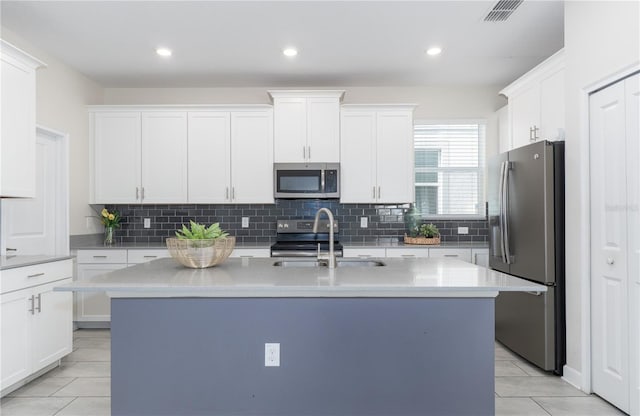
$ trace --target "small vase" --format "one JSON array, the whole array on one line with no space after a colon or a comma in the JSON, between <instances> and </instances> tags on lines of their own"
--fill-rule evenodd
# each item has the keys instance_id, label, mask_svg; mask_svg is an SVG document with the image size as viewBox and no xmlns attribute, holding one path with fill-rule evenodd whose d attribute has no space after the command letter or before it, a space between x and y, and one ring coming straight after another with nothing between
<instances>
[{"instance_id":1,"label":"small vase","mask_svg":"<svg viewBox=\"0 0 640 416\"><path fill-rule=\"evenodd\" d=\"M114 239L114 235L115 227L109 226L105 226L104 235L104 244L105 246L109 246L113 245Z\"/></svg>"}]
</instances>

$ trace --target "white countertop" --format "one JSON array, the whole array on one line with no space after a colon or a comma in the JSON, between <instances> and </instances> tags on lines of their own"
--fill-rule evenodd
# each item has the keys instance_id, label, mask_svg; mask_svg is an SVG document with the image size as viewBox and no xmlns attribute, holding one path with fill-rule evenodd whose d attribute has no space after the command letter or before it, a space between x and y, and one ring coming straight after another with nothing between
<instances>
[{"instance_id":1,"label":"white countertop","mask_svg":"<svg viewBox=\"0 0 640 416\"><path fill-rule=\"evenodd\" d=\"M283 259L265 258L231 258L219 266L206 269L190 269L182 266L169 257L114 271L88 280L78 281L56 288L56 290L83 292L105 292L112 297L434 297L495 297L501 291L521 291L544 292L546 287L496 271L454 259L442 258L380 259L386 265L382 267L338 267L332 270L325 267L275 267L273 263Z\"/></svg>"}]
</instances>

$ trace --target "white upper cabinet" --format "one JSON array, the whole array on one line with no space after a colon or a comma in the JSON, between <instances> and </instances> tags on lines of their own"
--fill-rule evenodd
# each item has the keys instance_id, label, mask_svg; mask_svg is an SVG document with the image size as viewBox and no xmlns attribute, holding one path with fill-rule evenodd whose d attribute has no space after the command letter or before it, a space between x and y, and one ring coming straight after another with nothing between
<instances>
[{"instance_id":1,"label":"white upper cabinet","mask_svg":"<svg viewBox=\"0 0 640 416\"><path fill-rule=\"evenodd\" d=\"M178 111L125 111L125 109L92 107L90 115L91 119L93 171L92 203L178 203L187 201L187 113Z\"/></svg>"},{"instance_id":2,"label":"white upper cabinet","mask_svg":"<svg viewBox=\"0 0 640 416\"><path fill-rule=\"evenodd\" d=\"M501 151L505 151L525 145L538 140L564 140L565 116L564 87L565 83L564 58L564 51L561 50L515 81L500 92L508 98L509 140L507 146L501 141Z\"/></svg>"},{"instance_id":3,"label":"white upper cabinet","mask_svg":"<svg viewBox=\"0 0 640 416\"><path fill-rule=\"evenodd\" d=\"M0 162L0 197L34 197L36 184L35 176L36 138L36 69L45 66L45 64L3 40L0 40L1 65L0 70L1 111Z\"/></svg>"},{"instance_id":4,"label":"white upper cabinet","mask_svg":"<svg viewBox=\"0 0 640 416\"><path fill-rule=\"evenodd\" d=\"M414 167L413 146L413 105L343 105L341 115L341 203L400 203L414 201L413 178Z\"/></svg>"},{"instance_id":5,"label":"white upper cabinet","mask_svg":"<svg viewBox=\"0 0 640 416\"><path fill-rule=\"evenodd\" d=\"M345 91L320 90L316 91L296 91L282 90L280 91L269 91L274 103L274 162L279 163L296 162L300 163L313 162L340 162L340 103Z\"/></svg>"}]
</instances>

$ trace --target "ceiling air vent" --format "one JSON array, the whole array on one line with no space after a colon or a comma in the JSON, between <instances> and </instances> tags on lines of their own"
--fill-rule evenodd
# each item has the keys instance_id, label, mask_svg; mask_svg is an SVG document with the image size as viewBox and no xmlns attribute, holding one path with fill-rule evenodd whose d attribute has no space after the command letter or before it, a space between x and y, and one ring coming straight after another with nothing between
<instances>
[{"instance_id":1,"label":"ceiling air vent","mask_svg":"<svg viewBox=\"0 0 640 416\"><path fill-rule=\"evenodd\" d=\"M521 5L524 0L499 0L495 5L484 18L484 21L491 22L497 22L506 21L517 8Z\"/></svg>"}]
</instances>

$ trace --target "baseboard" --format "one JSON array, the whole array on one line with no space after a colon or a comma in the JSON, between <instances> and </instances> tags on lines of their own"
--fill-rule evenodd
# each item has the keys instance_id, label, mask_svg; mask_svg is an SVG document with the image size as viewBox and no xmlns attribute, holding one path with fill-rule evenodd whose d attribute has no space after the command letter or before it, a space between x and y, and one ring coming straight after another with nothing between
<instances>
[{"instance_id":1,"label":"baseboard","mask_svg":"<svg viewBox=\"0 0 640 416\"><path fill-rule=\"evenodd\" d=\"M582 376L580 372L567 365L563 365L563 374L562 379L578 389L582 390L581 385Z\"/></svg>"},{"instance_id":2,"label":"baseboard","mask_svg":"<svg viewBox=\"0 0 640 416\"><path fill-rule=\"evenodd\" d=\"M75 321L73 326L77 329L110 329L110 321Z\"/></svg>"}]
</instances>

